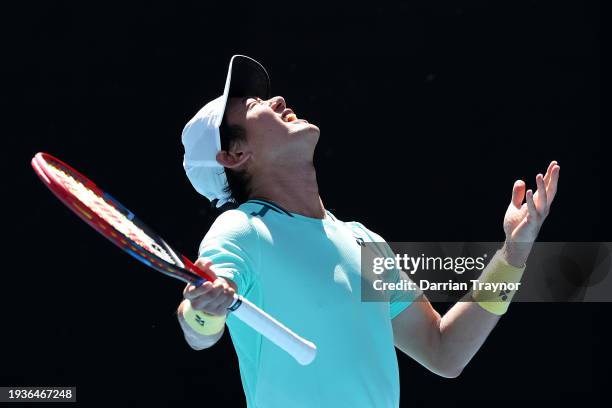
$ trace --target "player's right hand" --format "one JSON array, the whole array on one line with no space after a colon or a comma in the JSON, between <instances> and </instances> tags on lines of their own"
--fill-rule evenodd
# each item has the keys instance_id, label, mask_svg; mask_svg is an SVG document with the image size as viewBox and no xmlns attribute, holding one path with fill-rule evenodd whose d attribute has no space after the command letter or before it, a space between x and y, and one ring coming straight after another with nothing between
<instances>
[{"instance_id":1,"label":"player's right hand","mask_svg":"<svg viewBox=\"0 0 612 408\"><path fill-rule=\"evenodd\" d=\"M234 301L233 297L235 293L234 288L230 285L226 279L218 277L213 283L207 281L198 287L188 283L183 292L183 297L191 302L191 307L196 310L213 315L220 315L225 316L229 308ZM211 270L212 262L209 260L200 257L194 264L206 272L210 272L215 273Z\"/></svg>"}]
</instances>

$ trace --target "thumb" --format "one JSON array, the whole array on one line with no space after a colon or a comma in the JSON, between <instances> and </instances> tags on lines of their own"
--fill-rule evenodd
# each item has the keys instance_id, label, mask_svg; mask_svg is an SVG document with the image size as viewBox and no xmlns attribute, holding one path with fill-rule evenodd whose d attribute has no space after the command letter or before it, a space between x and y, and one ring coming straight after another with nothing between
<instances>
[{"instance_id":1,"label":"thumb","mask_svg":"<svg viewBox=\"0 0 612 408\"><path fill-rule=\"evenodd\" d=\"M195 266L207 275L213 278L212 280L213 282L216 277L216 275L212 269L213 264L211 260L203 257L197 259L194 264Z\"/></svg>"},{"instance_id":2,"label":"thumb","mask_svg":"<svg viewBox=\"0 0 612 408\"><path fill-rule=\"evenodd\" d=\"M210 259L201 257L197 259L194 264L199 268L206 271L206 270L210 269L211 264L212 266L212 262Z\"/></svg>"},{"instance_id":3,"label":"thumb","mask_svg":"<svg viewBox=\"0 0 612 408\"><path fill-rule=\"evenodd\" d=\"M512 194L512 198L511 200L513 205L517 208L521 208L525 195L525 190L526 186L523 180L517 180L514 184Z\"/></svg>"}]
</instances>

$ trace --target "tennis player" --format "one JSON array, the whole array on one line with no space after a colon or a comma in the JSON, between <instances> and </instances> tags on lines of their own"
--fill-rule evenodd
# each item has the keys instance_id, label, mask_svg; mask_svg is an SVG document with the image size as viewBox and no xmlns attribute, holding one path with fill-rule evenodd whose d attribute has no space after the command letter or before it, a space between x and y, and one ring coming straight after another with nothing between
<instances>
[{"instance_id":1,"label":"tennis player","mask_svg":"<svg viewBox=\"0 0 612 408\"><path fill-rule=\"evenodd\" d=\"M316 125L298 117L280 96L271 97L268 73L258 62L248 57L237 55L231 58L223 95L205 105L186 125L182 134L185 171L194 188L219 207L235 206L218 217L200 244L198 266L212 269L220 278L197 287L188 284L178 310L179 321L189 345L197 351L213 346L228 327L237 354L247 405L252 408L291 407L398 407L400 392L396 347L432 372L447 378L457 377L475 354L507 309L513 293L505 293L502 301L496 293L472 292L473 302L459 302L441 317L419 290L404 291L392 296L388 302L361 302L360 255L362 242L384 242L383 238L360 223L342 221L325 208L319 194L313 156L320 132ZM555 196L560 168L553 160L545 175L536 175L537 192L528 191L523 180L515 181L510 204L503 221L506 238L504 245L492 258L478 280L485 282L519 282L530 250ZM292 357L227 312L234 292L240 293L318 346L318 356L311 365L301 367ZM395 279L409 279L402 271L396 271ZM392 258L390 247L384 248Z\"/></svg>"}]
</instances>

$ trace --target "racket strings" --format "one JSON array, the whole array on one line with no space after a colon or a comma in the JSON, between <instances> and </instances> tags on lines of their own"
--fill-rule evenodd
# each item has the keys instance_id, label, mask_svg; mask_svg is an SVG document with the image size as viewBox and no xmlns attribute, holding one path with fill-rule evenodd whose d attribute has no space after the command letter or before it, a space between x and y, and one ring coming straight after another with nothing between
<instances>
[{"instance_id":1,"label":"racket strings","mask_svg":"<svg viewBox=\"0 0 612 408\"><path fill-rule=\"evenodd\" d=\"M174 264L176 263L164 248L163 248L152 238L136 225L114 206L110 204L103 198L91 190L61 169L51 164L47 163L49 168L66 189L67 189L84 205L90 210L107 222L116 230L146 250L167 262Z\"/></svg>"}]
</instances>

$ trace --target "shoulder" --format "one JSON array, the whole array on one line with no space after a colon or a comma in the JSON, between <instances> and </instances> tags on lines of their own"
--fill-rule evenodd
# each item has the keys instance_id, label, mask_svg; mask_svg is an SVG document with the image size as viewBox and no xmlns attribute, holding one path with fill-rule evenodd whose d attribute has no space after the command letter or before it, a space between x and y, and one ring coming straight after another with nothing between
<instances>
[{"instance_id":1,"label":"shoulder","mask_svg":"<svg viewBox=\"0 0 612 408\"><path fill-rule=\"evenodd\" d=\"M256 245L259 235L257 229L258 228L253 216L242 206L236 209L228 210L218 216L204 237L200 246L201 247L207 244L225 242L238 243L242 246Z\"/></svg>"},{"instance_id":2,"label":"shoulder","mask_svg":"<svg viewBox=\"0 0 612 408\"><path fill-rule=\"evenodd\" d=\"M247 234L253 230L252 216L248 215L246 212L239 209L231 209L233 210L228 210L219 215L215 220L206 236L233 235L231 236Z\"/></svg>"},{"instance_id":3,"label":"shoulder","mask_svg":"<svg viewBox=\"0 0 612 408\"><path fill-rule=\"evenodd\" d=\"M357 221L348 221L344 223L353 233L361 238L367 242L385 242L385 240L378 234L372 231L366 227L361 223Z\"/></svg>"},{"instance_id":4,"label":"shoulder","mask_svg":"<svg viewBox=\"0 0 612 408\"><path fill-rule=\"evenodd\" d=\"M349 228L350 228L354 236L360 239L362 243L359 244L363 247L367 247L373 250L377 254L384 257L393 256L393 251L389 245L383 237L367 228L362 223L355 221L349 221L344 224Z\"/></svg>"}]
</instances>

